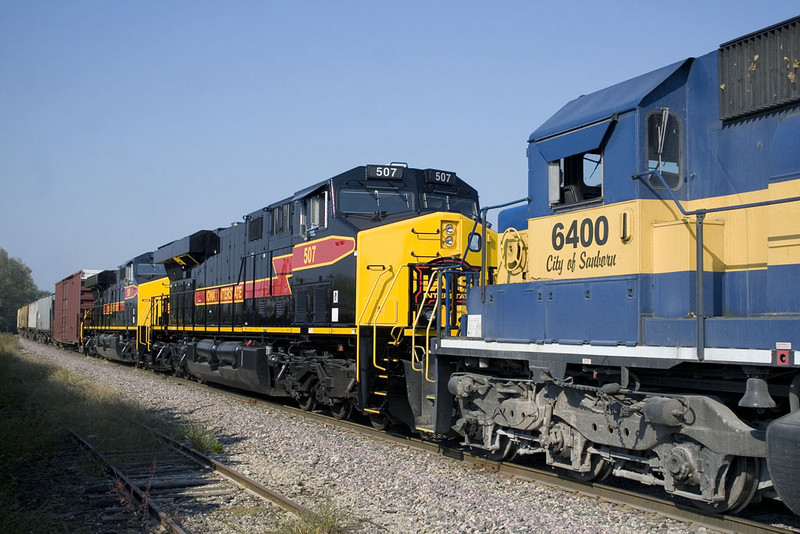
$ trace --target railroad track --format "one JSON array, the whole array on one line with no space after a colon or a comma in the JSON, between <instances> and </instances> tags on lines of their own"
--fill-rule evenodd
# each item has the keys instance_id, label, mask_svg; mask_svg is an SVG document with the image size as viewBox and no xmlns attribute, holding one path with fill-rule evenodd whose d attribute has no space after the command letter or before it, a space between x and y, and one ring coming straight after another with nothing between
<instances>
[{"instance_id":1,"label":"railroad track","mask_svg":"<svg viewBox=\"0 0 800 534\"><path fill-rule=\"evenodd\" d=\"M142 518L133 507L124 505L120 496L120 488L106 471L98 470L96 460L79 447L57 451L54 459L61 469L57 476L54 472L43 470L34 470L25 476L36 486L44 488L60 485L69 488L69 502L62 507L63 511L51 517L65 531L109 533L122 534L141 534L143 523L153 528L158 524ZM52 500L61 498L54 492L46 498L52 504ZM80 503L79 507L73 504Z\"/></svg>"},{"instance_id":2,"label":"railroad track","mask_svg":"<svg viewBox=\"0 0 800 534\"><path fill-rule=\"evenodd\" d=\"M362 435L459 461L503 475L537 483L622 505L671 519L717 531L741 534L796 534L800 533L800 521L788 512L783 512L778 505L748 517L706 513L693 507L655 496L644 491L636 491L606 484L581 482L549 469L514 463L493 461L470 453L454 444L426 441L416 437L377 430L366 424L345 420L339 420L319 411L305 411L298 408L254 396L248 393L212 385L219 393L253 405L265 405L280 411L351 431ZM210 385L188 382L192 387L205 388ZM185 385L186 380L168 377ZM755 509L759 505L751 505Z\"/></svg>"},{"instance_id":3,"label":"railroad track","mask_svg":"<svg viewBox=\"0 0 800 534\"><path fill-rule=\"evenodd\" d=\"M313 517L313 512L240 472L208 456L153 429L141 425L144 431L155 433L167 446L155 455L149 451L101 451L85 438L72 431L72 436L80 445L100 461L115 482L111 488L107 478L88 481L87 486L95 488L93 506L103 508L101 513L91 515L101 517L101 526L98 531L111 532L138 532L160 528L164 531L181 534L192 531L186 529L182 518L224 507L234 501L241 507L241 499L233 499L245 491L262 503L270 503L295 516ZM280 520L281 513L273 511L271 515L276 519L274 527ZM260 503L254 502L250 507L257 508Z\"/></svg>"},{"instance_id":4,"label":"railroad track","mask_svg":"<svg viewBox=\"0 0 800 534\"><path fill-rule=\"evenodd\" d=\"M773 511L764 513L775 514L771 517L739 517L703 513L689 506L682 505L638 491L633 491L603 484L579 482L553 472L550 468L540 469L527 465L496 462L473 456L450 443L433 443L409 436L378 431L369 426L349 421L341 421L319 412L306 412L294 407L277 403L242 392L221 387L214 387L215 392L252 405L264 405L279 411L317 421L327 425L343 428L355 433L470 464L485 470L520 479L534 481L541 484L623 505L662 517L677 520L695 527L704 527L722 532L755 532L800 533L800 521L790 514ZM208 391L208 385L161 375L161 379L175 382L200 391Z\"/></svg>"}]
</instances>

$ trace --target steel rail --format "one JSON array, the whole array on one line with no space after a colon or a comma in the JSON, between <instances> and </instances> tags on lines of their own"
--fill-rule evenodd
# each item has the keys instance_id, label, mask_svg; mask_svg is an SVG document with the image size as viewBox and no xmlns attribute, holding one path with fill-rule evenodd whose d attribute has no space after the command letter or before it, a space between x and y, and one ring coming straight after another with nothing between
<instances>
[{"instance_id":1,"label":"steel rail","mask_svg":"<svg viewBox=\"0 0 800 534\"><path fill-rule=\"evenodd\" d=\"M79 444L102 462L110 473L124 484L125 487L140 505L146 505L152 517L159 519L161 526L167 529L174 534L188 534L184 529L158 507L152 500L148 499L145 493L138 485L133 482L104 455L81 436L72 430L68 430L71 435Z\"/></svg>"},{"instance_id":2,"label":"steel rail","mask_svg":"<svg viewBox=\"0 0 800 534\"><path fill-rule=\"evenodd\" d=\"M156 435L170 446L189 456L192 460L209 467L230 481L260 497L269 501L298 517L306 517L311 518L318 517L315 513L276 491L270 489L253 479L185 444L175 440L159 431L140 423L141 427Z\"/></svg>"},{"instance_id":3,"label":"steel rail","mask_svg":"<svg viewBox=\"0 0 800 534\"><path fill-rule=\"evenodd\" d=\"M677 503L667 499L598 483L577 481L569 477L567 472L561 473L513 463L493 461L470 453L462 449L410 436L386 432L355 422L336 419L321 413L306 411L221 387L215 385L215 390L225 395L253 405L261 405L290 414L302 416L307 419L401 446L458 461L506 476L532 482L635 509L698 527L704 527L725 533L748 534L797 534L800 530L763 523L727 514L717 514L704 512L689 505ZM193 383L193 387L208 387Z\"/></svg>"},{"instance_id":4,"label":"steel rail","mask_svg":"<svg viewBox=\"0 0 800 534\"><path fill-rule=\"evenodd\" d=\"M463 449L410 436L386 432L356 422L336 419L318 412L306 411L224 386L212 384L202 384L176 377L161 375L169 381L206 391L209 386L222 395L256 406L262 406L358 434L401 446L469 464L506 476L528 481L630 507L634 509L700 527L704 527L727 533L748 534L755 533L797 534L800 529L764 523L726 514L707 513L686 504L681 504L662 498L598 483L576 481L566 474L513 463L493 461L470 453Z\"/></svg>"}]
</instances>

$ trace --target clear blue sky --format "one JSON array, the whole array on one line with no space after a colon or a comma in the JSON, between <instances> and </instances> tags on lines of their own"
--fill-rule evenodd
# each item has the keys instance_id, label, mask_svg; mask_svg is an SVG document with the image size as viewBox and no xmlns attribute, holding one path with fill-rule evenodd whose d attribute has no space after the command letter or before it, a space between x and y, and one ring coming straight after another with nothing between
<instances>
[{"instance_id":1,"label":"clear blue sky","mask_svg":"<svg viewBox=\"0 0 800 534\"><path fill-rule=\"evenodd\" d=\"M451 169L478 188L484 205L506 202L526 195L526 141L530 133L568 100L676 61L713 51L720 43L799 14L800 2L793 0L544 2L526 1L327 1L0 0L0 246L31 267L38 287L51 290L56 281L82 268L115 268L129 258L201 229L227 226L243 214L280 199L312 183L362 164L406 161L412 166Z\"/></svg>"}]
</instances>

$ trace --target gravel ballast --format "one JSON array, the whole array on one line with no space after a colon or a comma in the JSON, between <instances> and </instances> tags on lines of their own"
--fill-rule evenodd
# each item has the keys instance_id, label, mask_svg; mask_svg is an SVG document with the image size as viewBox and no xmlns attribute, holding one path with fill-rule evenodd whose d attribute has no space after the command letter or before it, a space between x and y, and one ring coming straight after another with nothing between
<instances>
[{"instance_id":1,"label":"gravel ballast","mask_svg":"<svg viewBox=\"0 0 800 534\"><path fill-rule=\"evenodd\" d=\"M23 349L30 355L88 377L119 392L121 397L154 411L189 422L202 424L214 431L225 449L218 458L312 510L333 509L345 514L358 532L435 533L514 533L518 532L575 533L708 532L704 529L621 506L533 483L512 479L455 461L372 439L260 405L234 400L210 388L202 390L162 379L159 375L20 339ZM264 526L242 524L228 532L263 532ZM192 532L204 532L194 524Z\"/></svg>"}]
</instances>

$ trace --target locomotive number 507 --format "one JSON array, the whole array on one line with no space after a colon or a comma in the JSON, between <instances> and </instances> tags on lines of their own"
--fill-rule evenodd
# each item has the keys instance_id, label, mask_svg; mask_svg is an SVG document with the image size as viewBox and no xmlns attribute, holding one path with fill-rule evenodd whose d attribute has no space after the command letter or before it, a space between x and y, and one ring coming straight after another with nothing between
<instances>
[{"instance_id":1,"label":"locomotive number 507","mask_svg":"<svg viewBox=\"0 0 800 534\"><path fill-rule=\"evenodd\" d=\"M312 264L315 260L316 249L316 245L312 245L306 247L303 251L303 261L304 265Z\"/></svg>"},{"instance_id":2,"label":"locomotive number 507","mask_svg":"<svg viewBox=\"0 0 800 534\"><path fill-rule=\"evenodd\" d=\"M556 223L553 228L552 233L552 246L554 250L561 250L567 244L571 244L573 248L577 248L579 243L584 248L592 246L594 244L601 246L607 243L609 232L609 226L607 218L603 215L594 220L586 218L581 221L573 220L565 235L564 231L565 227L562 223Z\"/></svg>"}]
</instances>

